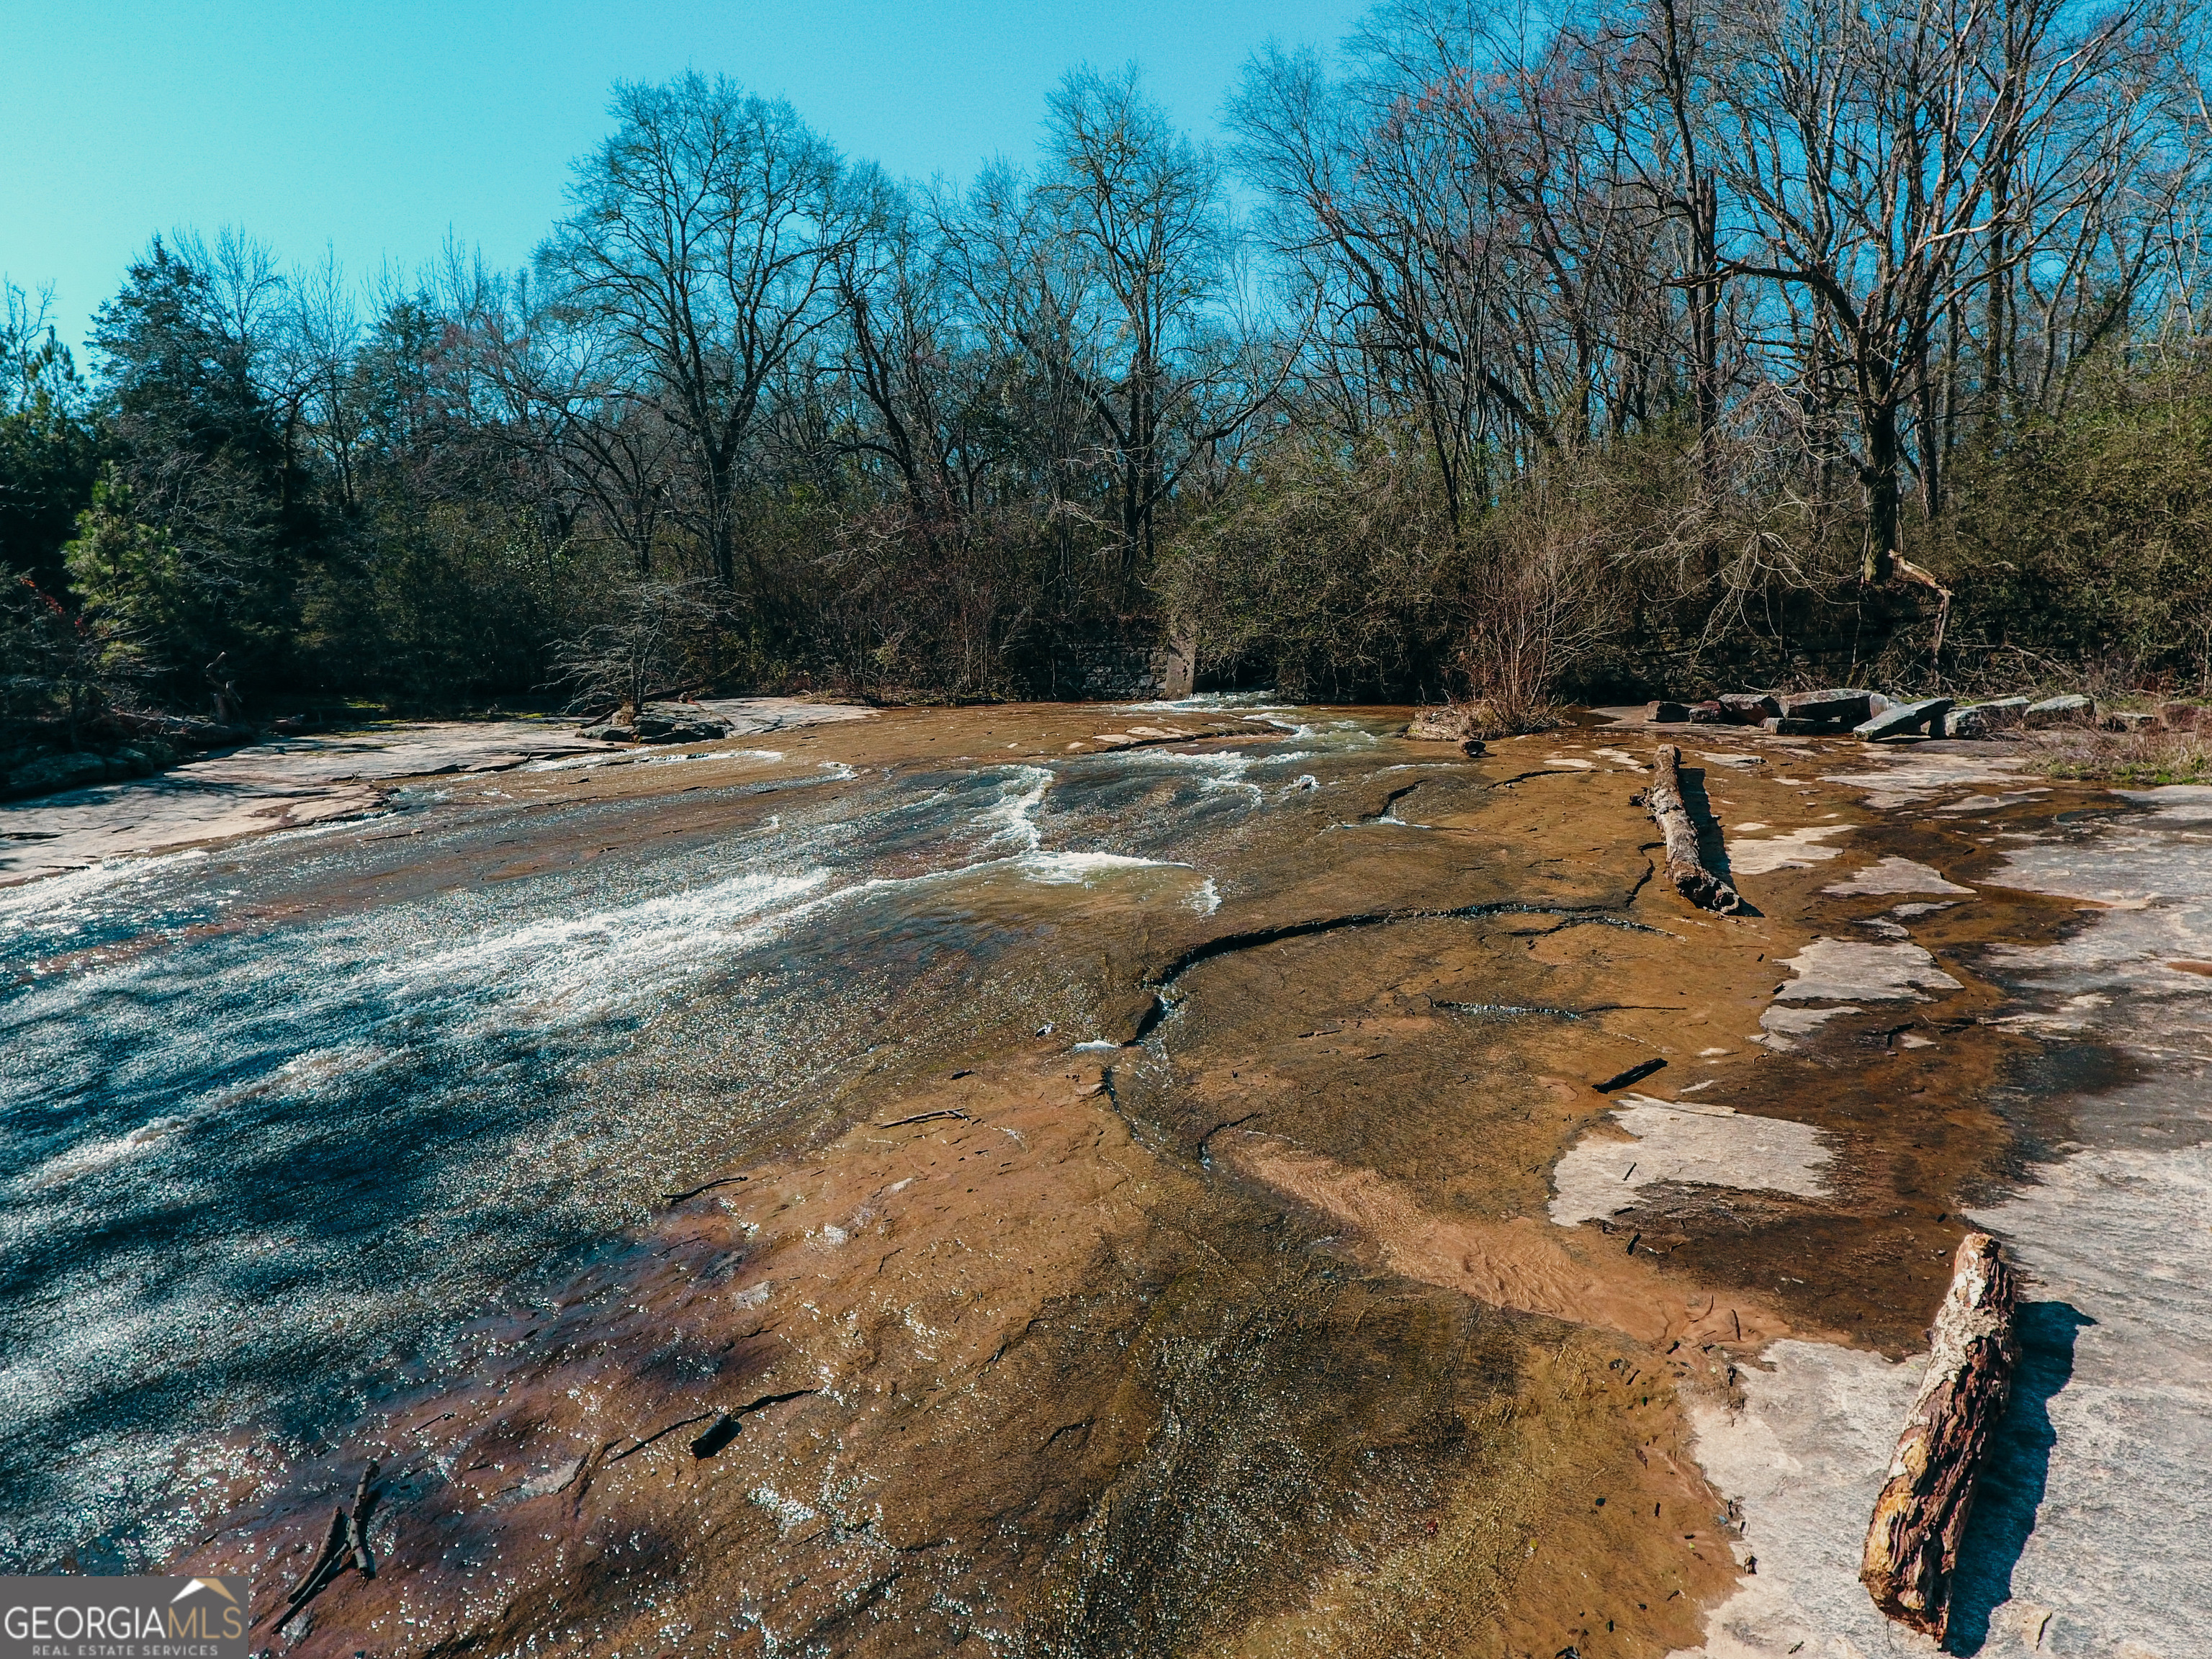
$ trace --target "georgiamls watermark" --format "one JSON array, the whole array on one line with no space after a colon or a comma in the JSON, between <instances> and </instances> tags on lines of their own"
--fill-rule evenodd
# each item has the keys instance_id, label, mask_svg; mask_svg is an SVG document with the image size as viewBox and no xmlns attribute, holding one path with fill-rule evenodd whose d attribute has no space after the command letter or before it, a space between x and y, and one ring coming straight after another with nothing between
<instances>
[{"instance_id":1,"label":"georgiamls watermark","mask_svg":"<svg viewBox=\"0 0 2212 1659\"><path fill-rule=\"evenodd\" d=\"M249 1589L244 1577L0 1577L0 1659L246 1659Z\"/></svg>"}]
</instances>

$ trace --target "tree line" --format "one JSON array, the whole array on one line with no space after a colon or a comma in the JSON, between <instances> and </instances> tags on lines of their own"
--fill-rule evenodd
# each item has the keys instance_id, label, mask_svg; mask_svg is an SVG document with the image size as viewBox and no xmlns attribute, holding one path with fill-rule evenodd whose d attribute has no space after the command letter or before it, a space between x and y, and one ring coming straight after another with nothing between
<instances>
[{"instance_id":1,"label":"tree line","mask_svg":"<svg viewBox=\"0 0 2212 1659\"><path fill-rule=\"evenodd\" d=\"M525 270L496 271L455 247L424 271L354 285L332 264L295 270L240 231L157 236L98 313L82 376L31 298L10 287L0 338L0 527L10 714L53 718L117 699L257 707L361 695L424 708L571 695L587 702L755 686L965 697L1066 693L1086 654L1179 642L1208 674L1313 696L1484 694L1510 702L1831 664L1926 684L2066 672L2204 682L2212 672L2212 568L2202 309L2208 127L2199 18L2162 0L1615 0L1565 21L1453 0L1385 0L1334 56L1264 47L1227 100L1223 146L1179 132L1135 73L1071 72L1050 97L1035 161L990 162L965 185L902 183L838 152L787 104L702 74L615 89L610 136L574 165L566 210Z\"/></svg>"}]
</instances>

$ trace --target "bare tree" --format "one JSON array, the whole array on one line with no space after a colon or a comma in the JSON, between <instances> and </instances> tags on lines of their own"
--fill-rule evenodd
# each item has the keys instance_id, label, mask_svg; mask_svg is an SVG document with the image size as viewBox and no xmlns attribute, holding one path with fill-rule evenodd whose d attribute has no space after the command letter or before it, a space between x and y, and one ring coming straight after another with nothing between
<instances>
[{"instance_id":1,"label":"bare tree","mask_svg":"<svg viewBox=\"0 0 2212 1659\"><path fill-rule=\"evenodd\" d=\"M840 375L870 413L854 425L849 444L889 467L915 532L928 548L961 540L978 508L993 453L981 428L990 371L988 355L967 339L943 246L904 192L872 171L857 183L877 198L867 234L854 240L838 270L838 293L844 316Z\"/></svg>"},{"instance_id":2,"label":"bare tree","mask_svg":"<svg viewBox=\"0 0 2212 1659\"><path fill-rule=\"evenodd\" d=\"M569 690L572 707L594 713L616 709L640 714L651 699L679 691L698 638L718 617L714 584L708 578L678 582L642 581L631 586L621 597L616 617L554 647L555 684Z\"/></svg>"},{"instance_id":3,"label":"bare tree","mask_svg":"<svg viewBox=\"0 0 2212 1659\"><path fill-rule=\"evenodd\" d=\"M1908 464L1903 418L1924 392L1938 330L1978 295L2033 254L2040 230L2075 215L2112 183L2097 143L2078 118L2127 43L2137 16L2125 9L2070 27L2073 13L2052 0L1926 0L1917 6L1841 7L1796 0L1761 0L1733 14L1721 37L1729 63L1714 84L1734 220L1723 273L1797 287L1811 296L1815 333L1839 365L1860 440L1856 464L1867 514L1862 579L1881 583L1900 573L1900 504Z\"/></svg>"},{"instance_id":4,"label":"bare tree","mask_svg":"<svg viewBox=\"0 0 2212 1659\"><path fill-rule=\"evenodd\" d=\"M689 74L662 85L623 84L614 97L617 131L579 166L569 194L573 210L538 254L577 325L603 331L652 377L659 408L683 436L700 530L715 577L727 587L737 584L742 535L737 512L750 441L776 374L835 315L830 300L837 262L854 233L837 157L784 103L744 94L729 79ZM760 585L756 550L743 549L749 583Z\"/></svg>"},{"instance_id":5,"label":"bare tree","mask_svg":"<svg viewBox=\"0 0 2212 1659\"><path fill-rule=\"evenodd\" d=\"M1086 69L1070 73L1048 100L1047 167L1037 190L1056 230L1073 243L1085 289L1085 392L1117 471L1123 584L1156 552L1156 515L1187 456L1235 426L1249 410L1243 398L1215 400L1227 380L1208 309L1222 277L1224 236L1218 167L1211 153L1171 129L1164 108L1143 94L1134 67L1115 77Z\"/></svg>"}]
</instances>

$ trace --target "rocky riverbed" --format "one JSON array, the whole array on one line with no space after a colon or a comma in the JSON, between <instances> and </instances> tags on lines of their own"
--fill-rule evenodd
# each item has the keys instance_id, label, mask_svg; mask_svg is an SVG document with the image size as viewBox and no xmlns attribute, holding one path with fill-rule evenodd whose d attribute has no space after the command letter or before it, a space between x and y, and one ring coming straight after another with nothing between
<instances>
[{"instance_id":1,"label":"rocky riverbed","mask_svg":"<svg viewBox=\"0 0 2212 1659\"><path fill-rule=\"evenodd\" d=\"M1902 1646L1855 1583L1858 1544L1957 1237L1972 1223L2005 1237L2030 1275L2029 1361L1970 1545L1954 1646L2130 1656L2205 1651L2212 1556L2188 1522L2212 1506L2212 1170L2206 1169L2211 795L2051 785L1991 744L1888 747L1730 729L1686 745L1685 778L1753 915L1707 916L1655 878L1639 790L1654 735L1601 718L1473 757L1401 737L1407 713L1243 704L881 711L655 751L610 750L553 730L452 740L396 732L352 783L262 759L268 797L344 803L270 834L232 815L149 841L130 793L9 807L0 1160L0 1559L9 1571L210 1567L247 1573L270 1652L1561 1654L1869 1654ZM289 1619L281 1607L373 1458L374 1579L349 1570Z\"/></svg>"}]
</instances>

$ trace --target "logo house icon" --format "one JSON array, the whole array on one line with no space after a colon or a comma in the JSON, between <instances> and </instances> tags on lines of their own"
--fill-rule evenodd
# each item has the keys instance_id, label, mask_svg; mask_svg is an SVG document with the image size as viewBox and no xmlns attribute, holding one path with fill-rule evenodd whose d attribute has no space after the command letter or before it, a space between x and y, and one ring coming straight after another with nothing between
<instances>
[{"instance_id":1,"label":"logo house icon","mask_svg":"<svg viewBox=\"0 0 2212 1659\"><path fill-rule=\"evenodd\" d=\"M234 1606L238 1605L235 1596L218 1580L210 1580L195 1577L188 1580L185 1586L171 1598L171 1605L182 1601L197 1592L203 1590L210 1590Z\"/></svg>"}]
</instances>

